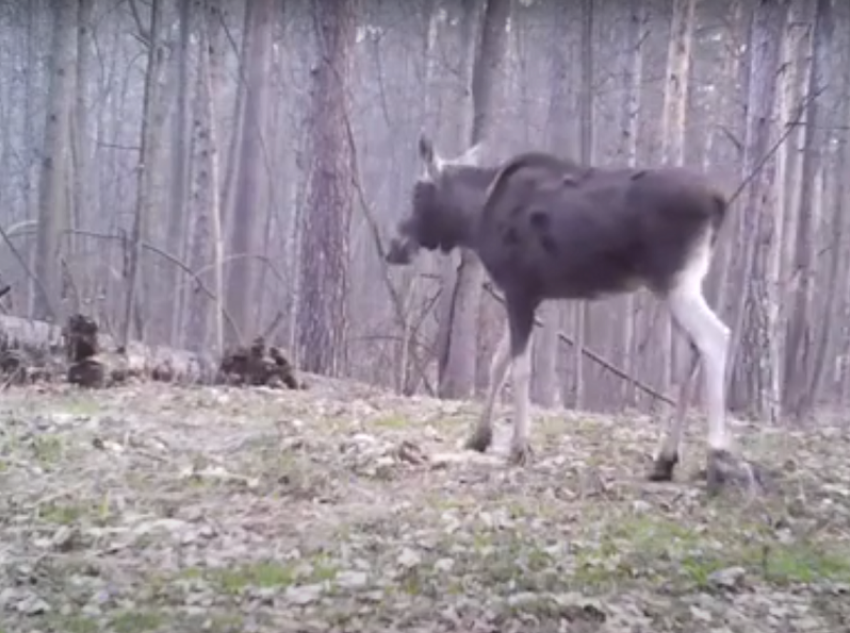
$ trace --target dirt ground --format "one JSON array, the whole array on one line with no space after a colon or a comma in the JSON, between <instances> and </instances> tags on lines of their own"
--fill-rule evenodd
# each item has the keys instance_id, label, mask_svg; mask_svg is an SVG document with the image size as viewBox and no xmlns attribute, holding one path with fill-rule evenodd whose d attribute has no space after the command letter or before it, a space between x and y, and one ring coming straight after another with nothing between
<instances>
[{"instance_id":1,"label":"dirt ground","mask_svg":"<svg viewBox=\"0 0 850 633\"><path fill-rule=\"evenodd\" d=\"M524 469L507 467L499 454L479 456L457 450L481 404L402 398L373 389L312 379L307 392L227 388L179 388L154 383L86 393L66 386L11 388L0 395L0 629L3 633L290 632L652 632L850 632L850 428L824 428L806 433L735 427L744 454L780 473L779 489L754 502L731 492L711 500L691 473L703 466L704 422L693 420L676 484L654 484L643 481L658 430L652 419L535 412L533 463ZM509 430L502 407L496 437L503 447Z\"/></svg>"}]
</instances>

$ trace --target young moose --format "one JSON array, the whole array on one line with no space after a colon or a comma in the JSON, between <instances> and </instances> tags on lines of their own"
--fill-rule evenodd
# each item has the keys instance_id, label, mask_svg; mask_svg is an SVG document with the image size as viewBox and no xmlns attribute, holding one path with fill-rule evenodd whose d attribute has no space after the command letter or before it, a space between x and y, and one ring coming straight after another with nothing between
<instances>
[{"instance_id":1,"label":"young moose","mask_svg":"<svg viewBox=\"0 0 850 633\"><path fill-rule=\"evenodd\" d=\"M679 457L687 404L700 356L704 363L709 428L708 488L716 492L733 464L725 422L724 378L729 330L708 306L701 288L709 267L716 236L726 214L726 199L702 175L682 168L635 169L586 167L543 153L524 153L495 168L479 167L479 145L452 162L437 156L430 141L423 135L418 146L425 172L414 185L411 215L400 222L385 259L392 264L407 265L419 249L450 251L457 246L475 250L492 281L504 293L508 322L491 363L490 380L483 413L465 446L483 453L491 443L494 404L511 367L514 414L510 461L523 465L529 455L529 386L531 371L530 344L536 309L544 299L590 299L645 287L669 306L678 331L690 342L676 362L679 389L677 407L663 436L649 479L657 481L670 480Z\"/></svg>"}]
</instances>

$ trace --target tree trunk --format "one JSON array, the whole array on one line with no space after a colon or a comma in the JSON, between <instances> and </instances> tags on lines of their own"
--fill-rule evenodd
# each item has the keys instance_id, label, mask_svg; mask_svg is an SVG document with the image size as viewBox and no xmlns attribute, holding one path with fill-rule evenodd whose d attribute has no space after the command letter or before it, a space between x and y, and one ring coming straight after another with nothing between
<instances>
[{"instance_id":1,"label":"tree trunk","mask_svg":"<svg viewBox=\"0 0 850 633\"><path fill-rule=\"evenodd\" d=\"M816 97L830 79L832 47L831 43L833 27L831 0L817 0L813 36L813 56L807 92L810 98L808 102L800 193L799 211L794 252L794 269L795 281L787 333L785 363L785 404L796 417L802 417L813 403L811 372L811 313L814 269L812 259L814 244L815 219L818 176L823 167L821 157L827 141L824 131L824 114L821 104L822 96Z\"/></svg>"},{"instance_id":2,"label":"tree trunk","mask_svg":"<svg viewBox=\"0 0 850 633\"><path fill-rule=\"evenodd\" d=\"M153 196L155 169L159 158L160 141L164 122L158 108L161 70L164 52L161 40L162 14L161 0L152 0L148 36L148 55L145 79L141 135L140 161L137 170L137 199L132 231L127 278L127 290L119 340L125 344L129 341L131 325L135 319L139 330L141 324L137 308L145 302L141 289L146 281L143 274L145 268L142 260L143 246L148 240L150 220L154 212L154 201Z\"/></svg>"},{"instance_id":3,"label":"tree trunk","mask_svg":"<svg viewBox=\"0 0 850 633\"><path fill-rule=\"evenodd\" d=\"M36 278L33 289L34 300L33 318L46 320L60 318L59 307L61 290L60 237L68 223L69 201L65 193L65 182L69 157L69 131L72 100L74 96L74 70L77 48L77 16L78 6L76 2L59 2L55 5L49 88L39 189L38 224L34 271Z\"/></svg>"},{"instance_id":4,"label":"tree trunk","mask_svg":"<svg viewBox=\"0 0 850 633\"><path fill-rule=\"evenodd\" d=\"M438 308L438 328L436 340L438 393L442 393L441 388L445 381L451 344L454 319L459 255L454 251L447 254L435 253L438 265L442 292ZM478 18L482 5L476 0L462 4L460 32L463 60L458 65L458 74L462 76L465 84L471 85L473 76L482 20ZM447 128L455 128L451 133L454 138L465 140L471 136L473 113L473 102L471 90L464 90L464 94L458 99L460 115ZM434 65L440 64L439 58L434 58ZM457 146L456 151L464 150L463 146Z\"/></svg>"},{"instance_id":5,"label":"tree trunk","mask_svg":"<svg viewBox=\"0 0 850 633\"><path fill-rule=\"evenodd\" d=\"M680 166L684 162L686 121L691 54L695 16L696 0L674 0L667 60L667 70L661 128L661 162ZM677 346L681 343L673 330L671 317L665 312L661 319L662 392L668 392L675 381L673 360Z\"/></svg>"},{"instance_id":6,"label":"tree trunk","mask_svg":"<svg viewBox=\"0 0 850 633\"><path fill-rule=\"evenodd\" d=\"M570 41L567 36L570 31L572 14L565 5L549 4L552 14L549 53L550 58L549 73L551 89L546 126L550 149L555 154L576 155L576 137L572 132L575 113L574 100L571 96L571 88L574 83L570 62ZM540 316L543 324L539 332L535 335L536 341L533 351L535 369L532 378L532 399L541 406L553 408L561 406L563 397L558 379L559 334L563 307L560 302L551 301L543 304L540 309Z\"/></svg>"},{"instance_id":7,"label":"tree trunk","mask_svg":"<svg viewBox=\"0 0 850 633\"><path fill-rule=\"evenodd\" d=\"M735 324L730 354L730 365L734 364L739 344L742 350L741 374L748 388L749 404L753 414L772 422L778 418L780 410L778 375L778 349L776 343L775 323L770 322L775 314L776 281L768 278L768 266L775 233L772 198L775 191L776 158L770 158L757 170L758 165L767 154L775 137L776 126L773 121L774 107L781 62L781 44L788 5L785 0L760 0L756 8L752 25L747 125L744 143L745 153L743 174L756 173L747 188L745 221L746 249L743 292L736 309Z\"/></svg>"},{"instance_id":8,"label":"tree trunk","mask_svg":"<svg viewBox=\"0 0 850 633\"><path fill-rule=\"evenodd\" d=\"M244 107L241 114L238 164L234 164L233 205L230 215L230 269L227 281L227 307L239 332L228 331L228 343L233 344L243 338L250 338L256 298L254 272L258 265L249 256L254 253L257 233L256 226L263 216L261 212L267 184L267 167L263 159L263 136L265 127L268 95L268 81L271 44L273 0L255 0L246 6L243 53L241 64L241 76L245 78Z\"/></svg>"},{"instance_id":9,"label":"tree trunk","mask_svg":"<svg viewBox=\"0 0 850 633\"><path fill-rule=\"evenodd\" d=\"M199 40L194 115L192 123L191 218L190 268L198 274L201 269L207 267L213 255L216 235L214 227L217 222L219 207L219 188L217 142L214 107L216 94L213 86L210 49L210 31L214 26L209 9L205 7ZM188 349L199 352L206 346L210 320L209 300L194 286L189 296L185 335ZM222 353L221 341L216 327L216 353ZM216 313L220 312L220 306L216 305ZM214 277L217 267L214 261Z\"/></svg>"},{"instance_id":10,"label":"tree trunk","mask_svg":"<svg viewBox=\"0 0 850 633\"><path fill-rule=\"evenodd\" d=\"M73 228L83 228L87 223L87 219L96 217L94 200L95 188L90 186L92 174L90 169L92 146L89 140L89 100L87 96L92 58L91 28L94 0L79 0L79 7L77 48L74 117L74 124L72 128L72 136L74 163L73 171L74 177L72 190L73 200ZM77 239L71 239L72 249L75 254L81 250ZM79 310L79 305L74 310Z\"/></svg>"},{"instance_id":11,"label":"tree trunk","mask_svg":"<svg viewBox=\"0 0 850 633\"><path fill-rule=\"evenodd\" d=\"M351 0L312 0L312 8L319 46L319 58L312 72L312 109L311 136L314 158L302 231L301 299L298 308L299 340L299 364L304 370L327 375L343 375L346 370L346 330L348 326L347 302L348 298L349 230L353 205L351 188L352 176L352 149L349 142L347 115L347 87L345 80L349 76L356 25L355 3Z\"/></svg>"},{"instance_id":12,"label":"tree trunk","mask_svg":"<svg viewBox=\"0 0 850 633\"><path fill-rule=\"evenodd\" d=\"M439 395L445 398L468 398L474 393L477 355L477 329L484 276L484 269L474 252L462 248L451 322L451 331L445 370L440 380ZM481 39L475 56L472 77L473 119L470 144L475 144L490 137L495 124L493 108L501 69L507 50L507 24L510 13L510 0L485 0L487 4L483 16Z\"/></svg>"},{"instance_id":13,"label":"tree trunk","mask_svg":"<svg viewBox=\"0 0 850 633\"><path fill-rule=\"evenodd\" d=\"M643 0L630 0L629 19L627 30L628 36L627 59L624 64L623 85L627 98L623 100L620 153L626 164L634 168L637 163L637 146L639 130L639 117L643 71L643 43L647 35L648 20ZM623 299L622 365L626 375L633 376L636 369L635 360L637 353L635 331L635 293L628 293ZM622 384L622 402L626 407L635 405L635 389L633 381L625 380Z\"/></svg>"},{"instance_id":14,"label":"tree trunk","mask_svg":"<svg viewBox=\"0 0 850 633\"><path fill-rule=\"evenodd\" d=\"M168 228L166 239L166 251L179 258L183 258L183 246L187 228L187 197L189 175L190 75L190 58L192 15L192 5L195 0L179 0L179 33L177 62L178 67L177 106L174 120L170 198ZM174 266L174 272L169 276L174 295L175 308L172 314L170 340L172 345L181 346L180 327L183 317L183 300L184 293L180 291L180 271ZM203 56L204 52L199 49L198 54Z\"/></svg>"}]
</instances>

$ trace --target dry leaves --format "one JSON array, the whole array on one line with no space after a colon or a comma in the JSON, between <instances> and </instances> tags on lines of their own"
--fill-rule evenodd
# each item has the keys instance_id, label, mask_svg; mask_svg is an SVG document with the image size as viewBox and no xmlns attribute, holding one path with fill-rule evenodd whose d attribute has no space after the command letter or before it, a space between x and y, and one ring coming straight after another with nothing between
<instances>
[{"instance_id":1,"label":"dry leaves","mask_svg":"<svg viewBox=\"0 0 850 633\"><path fill-rule=\"evenodd\" d=\"M0 631L165 631L336 631L507 632L846 631L850 614L850 431L833 427L806 434L736 429L748 455L782 474L779 491L754 502L729 494L713 500L687 474L703 466L703 425L695 424L675 485L643 482L658 428L654 420L536 412L533 432L536 460L524 470L505 466L508 426L498 424L496 451L483 456L458 449L480 407L476 404L400 398L371 388L310 378L310 391L132 385L98 393L14 388L5 393L0 435Z\"/></svg>"}]
</instances>

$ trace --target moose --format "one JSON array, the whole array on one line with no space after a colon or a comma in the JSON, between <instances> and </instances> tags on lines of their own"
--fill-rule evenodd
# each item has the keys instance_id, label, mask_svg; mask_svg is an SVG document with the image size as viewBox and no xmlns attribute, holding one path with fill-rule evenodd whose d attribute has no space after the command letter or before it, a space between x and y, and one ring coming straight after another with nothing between
<instances>
[{"instance_id":1,"label":"moose","mask_svg":"<svg viewBox=\"0 0 850 633\"><path fill-rule=\"evenodd\" d=\"M413 186L410 214L399 221L384 258L391 265L409 265L420 249L447 252L462 247L475 251L492 282L503 294L508 321L491 361L488 389L480 418L464 447L484 453L491 444L493 407L510 371L513 395L513 431L508 462L522 466L529 460L531 345L536 309L545 300L598 298L645 288L669 307L676 330L688 340L673 360L678 389L675 410L664 430L648 478L652 481L671 481L680 455L687 406L700 359L703 363L708 422L707 489L714 494L733 476L755 481L752 467L733 456L725 420L725 371L730 330L707 304L702 288L728 205L726 196L702 173L682 167L660 166L655 168L601 167L585 165L546 152L523 152L495 166L481 166L482 143L475 145L453 161L438 156L428 136L421 135L418 147L424 170Z\"/></svg>"}]
</instances>

